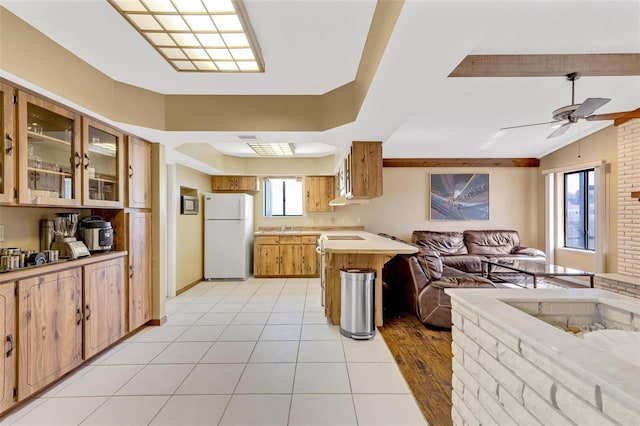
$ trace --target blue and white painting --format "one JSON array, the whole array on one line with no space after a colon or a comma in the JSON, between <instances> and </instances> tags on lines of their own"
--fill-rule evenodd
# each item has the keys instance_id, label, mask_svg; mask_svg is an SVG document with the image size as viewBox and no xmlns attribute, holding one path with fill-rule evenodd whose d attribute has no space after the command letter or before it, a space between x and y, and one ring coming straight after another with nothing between
<instances>
[{"instance_id":1,"label":"blue and white painting","mask_svg":"<svg viewBox=\"0 0 640 426\"><path fill-rule=\"evenodd\" d=\"M489 220L489 174L430 174L430 220Z\"/></svg>"}]
</instances>

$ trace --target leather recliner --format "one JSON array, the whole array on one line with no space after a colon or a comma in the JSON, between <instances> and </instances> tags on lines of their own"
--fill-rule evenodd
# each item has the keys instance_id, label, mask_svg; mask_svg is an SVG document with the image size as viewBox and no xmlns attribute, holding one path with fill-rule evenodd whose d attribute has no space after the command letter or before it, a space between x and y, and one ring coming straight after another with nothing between
<instances>
[{"instance_id":1,"label":"leather recliner","mask_svg":"<svg viewBox=\"0 0 640 426\"><path fill-rule=\"evenodd\" d=\"M422 323L443 328L452 328L450 296L443 291L448 288L493 288L497 286L487 279L478 276L465 273L445 265L443 265L442 258L437 251L421 248L418 253L407 255L397 255L384 265L383 272L383 280L395 291L403 293L408 308L415 314Z\"/></svg>"}]
</instances>

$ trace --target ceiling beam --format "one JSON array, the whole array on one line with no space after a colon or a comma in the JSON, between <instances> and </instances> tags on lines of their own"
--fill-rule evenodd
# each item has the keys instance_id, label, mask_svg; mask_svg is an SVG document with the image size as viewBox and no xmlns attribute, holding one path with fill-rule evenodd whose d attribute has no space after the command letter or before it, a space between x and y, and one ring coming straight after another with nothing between
<instances>
[{"instance_id":1,"label":"ceiling beam","mask_svg":"<svg viewBox=\"0 0 640 426\"><path fill-rule=\"evenodd\" d=\"M640 108L637 109L632 111L631 111L623 116L614 120L614 126L618 126L630 120L640 118Z\"/></svg>"},{"instance_id":2,"label":"ceiling beam","mask_svg":"<svg viewBox=\"0 0 640 426\"><path fill-rule=\"evenodd\" d=\"M640 53L622 53L620 54L541 54L519 55L467 55L449 75L449 77L553 77L564 76L572 72L579 72L584 76L640 76Z\"/></svg>"},{"instance_id":3,"label":"ceiling beam","mask_svg":"<svg viewBox=\"0 0 640 426\"><path fill-rule=\"evenodd\" d=\"M536 158L387 158L383 160L383 167L539 167L540 160Z\"/></svg>"}]
</instances>

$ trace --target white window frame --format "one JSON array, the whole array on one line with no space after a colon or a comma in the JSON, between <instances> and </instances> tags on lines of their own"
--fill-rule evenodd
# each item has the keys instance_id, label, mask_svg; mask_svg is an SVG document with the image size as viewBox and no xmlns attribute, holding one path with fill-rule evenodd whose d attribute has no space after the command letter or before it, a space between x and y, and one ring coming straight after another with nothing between
<instances>
[{"instance_id":1,"label":"white window frame","mask_svg":"<svg viewBox=\"0 0 640 426\"><path fill-rule=\"evenodd\" d=\"M280 218L297 217L303 216L304 212L304 203L302 179L299 177L285 177L271 176L263 178L263 216L266 217ZM271 180L294 180L300 182L300 214L287 214L286 205L286 191L283 191L284 196L283 203L283 215L272 214L270 206L271 191L269 187Z\"/></svg>"},{"instance_id":2,"label":"white window frame","mask_svg":"<svg viewBox=\"0 0 640 426\"><path fill-rule=\"evenodd\" d=\"M555 252L558 247L564 249L564 173L591 169L595 169L595 232L596 238L594 251L581 250L594 254L594 272L604 272L606 268L607 240L608 242L605 208L606 193L605 176L605 161L599 160L597 161L544 170L542 172L545 177L545 247L549 263L554 263ZM566 248L571 251L577 249Z\"/></svg>"}]
</instances>

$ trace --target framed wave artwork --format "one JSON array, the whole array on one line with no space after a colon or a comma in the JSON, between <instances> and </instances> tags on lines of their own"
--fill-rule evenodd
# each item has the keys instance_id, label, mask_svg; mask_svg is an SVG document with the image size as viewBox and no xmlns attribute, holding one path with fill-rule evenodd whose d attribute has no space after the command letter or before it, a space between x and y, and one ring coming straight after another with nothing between
<instances>
[{"instance_id":1,"label":"framed wave artwork","mask_svg":"<svg viewBox=\"0 0 640 426\"><path fill-rule=\"evenodd\" d=\"M489 220L489 174L430 174L430 220Z\"/></svg>"}]
</instances>

